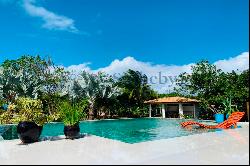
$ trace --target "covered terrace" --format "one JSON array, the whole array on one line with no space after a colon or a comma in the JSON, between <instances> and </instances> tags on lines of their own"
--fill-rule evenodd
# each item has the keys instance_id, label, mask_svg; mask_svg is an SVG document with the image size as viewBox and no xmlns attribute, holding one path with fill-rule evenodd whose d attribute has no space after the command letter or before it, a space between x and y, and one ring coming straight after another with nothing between
<instances>
[{"instance_id":1,"label":"covered terrace","mask_svg":"<svg viewBox=\"0 0 250 166\"><path fill-rule=\"evenodd\" d=\"M181 97L163 97L165 98L160 98L146 101L143 103L149 104L149 117L152 117L161 114L162 118L182 118L186 116L190 117L191 118L196 118L198 113L199 108L198 106L199 100L189 98Z\"/></svg>"}]
</instances>

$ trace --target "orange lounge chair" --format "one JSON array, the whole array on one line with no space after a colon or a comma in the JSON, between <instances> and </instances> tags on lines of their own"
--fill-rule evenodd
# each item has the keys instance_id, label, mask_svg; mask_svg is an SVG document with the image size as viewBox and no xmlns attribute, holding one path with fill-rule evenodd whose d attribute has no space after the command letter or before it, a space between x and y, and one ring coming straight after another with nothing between
<instances>
[{"instance_id":1,"label":"orange lounge chair","mask_svg":"<svg viewBox=\"0 0 250 166\"><path fill-rule=\"evenodd\" d=\"M221 123L217 125L207 125L197 122L193 121L189 121L183 122L181 124L182 127L186 127L192 125L197 125L204 128L209 129L227 129L231 127L232 126L236 127L237 122L239 122L242 117L243 117L245 113L243 112L235 112L231 114L228 119Z\"/></svg>"}]
</instances>

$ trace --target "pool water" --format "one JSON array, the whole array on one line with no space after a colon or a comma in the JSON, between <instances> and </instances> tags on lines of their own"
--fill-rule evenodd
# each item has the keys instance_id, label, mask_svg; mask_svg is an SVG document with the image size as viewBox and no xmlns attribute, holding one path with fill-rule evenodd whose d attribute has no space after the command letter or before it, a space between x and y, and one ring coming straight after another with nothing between
<instances>
[{"instance_id":1,"label":"pool water","mask_svg":"<svg viewBox=\"0 0 250 166\"><path fill-rule=\"evenodd\" d=\"M130 119L110 120L88 121L84 121L80 123L81 133L85 133L98 136L116 140L121 141L127 143L136 143L170 138L184 136L201 133L214 131L216 130L198 129L194 129L190 130L184 129L179 125L183 120L176 119L144 118L139 119ZM44 125L41 137L52 136L64 135L63 131L64 127L63 123L51 123ZM2 135L2 139L14 139L18 138L16 132L16 125L9 125L7 126L0 126L0 141Z\"/></svg>"}]
</instances>

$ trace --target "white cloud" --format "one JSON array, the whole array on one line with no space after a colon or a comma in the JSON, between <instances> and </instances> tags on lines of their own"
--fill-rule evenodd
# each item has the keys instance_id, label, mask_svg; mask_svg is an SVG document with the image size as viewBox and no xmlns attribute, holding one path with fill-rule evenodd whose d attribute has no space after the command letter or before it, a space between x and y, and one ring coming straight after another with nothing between
<instances>
[{"instance_id":1,"label":"white cloud","mask_svg":"<svg viewBox=\"0 0 250 166\"><path fill-rule=\"evenodd\" d=\"M141 72L155 75L155 73L162 72L169 75L173 75L179 73L179 72L190 71L190 68L191 64L181 66L171 65L155 65L151 63L138 61L132 57L129 56L120 61L120 60L117 59L112 62L109 66L102 68L101 68L96 71L104 71L104 72L113 74L116 73L121 73L130 69L141 71Z\"/></svg>"},{"instance_id":2,"label":"white cloud","mask_svg":"<svg viewBox=\"0 0 250 166\"><path fill-rule=\"evenodd\" d=\"M142 73L147 75L148 79L148 83L156 90L160 92L165 92L170 91L173 89L176 76L183 72L190 72L191 66L192 64L185 65L181 66L173 65L155 65L151 63L138 61L132 57L127 57L122 60L118 60L118 59L114 60L109 66L95 70L98 71L102 71L109 74L113 75L114 77L118 77L122 75L122 73L127 71L129 69L136 70L142 72Z\"/></svg>"},{"instance_id":3,"label":"white cloud","mask_svg":"<svg viewBox=\"0 0 250 166\"><path fill-rule=\"evenodd\" d=\"M139 61L132 57L127 57L121 60L116 59L108 66L94 70L89 67L89 63L86 63L78 65L73 65L67 68L69 70L80 71L84 70L95 73L99 71L102 71L115 77L119 77L122 73L127 71L129 69L137 70L147 75L149 83L152 87L152 88L161 93L165 93L169 92L174 89L175 82L175 78L181 73L185 72L190 73L191 71L191 66L195 64L193 63L180 66L174 65L164 65L154 64L147 62L143 62ZM219 60L214 63L217 67L222 69L223 71L228 72L238 69L241 71L245 70L249 68L249 52L245 52L237 56L223 60Z\"/></svg>"},{"instance_id":4,"label":"white cloud","mask_svg":"<svg viewBox=\"0 0 250 166\"><path fill-rule=\"evenodd\" d=\"M33 17L36 17L41 18L44 22L42 26L44 28L51 30L62 30L71 32L76 33L80 32L79 31L75 26L74 24L74 20L70 18L60 15L54 13L48 10L43 7L39 6L36 5L36 0L23 0L23 7L28 14Z\"/></svg>"},{"instance_id":5,"label":"white cloud","mask_svg":"<svg viewBox=\"0 0 250 166\"><path fill-rule=\"evenodd\" d=\"M231 57L228 59L220 60L214 63L216 66L226 72L231 72L233 70L239 70L239 72L240 72L249 68L249 52L243 52L243 53L235 57Z\"/></svg>"},{"instance_id":6,"label":"white cloud","mask_svg":"<svg viewBox=\"0 0 250 166\"><path fill-rule=\"evenodd\" d=\"M66 70L76 74L78 74L82 71L92 72L91 68L88 66L90 63L82 63L84 64L74 65L73 65L66 67Z\"/></svg>"}]
</instances>

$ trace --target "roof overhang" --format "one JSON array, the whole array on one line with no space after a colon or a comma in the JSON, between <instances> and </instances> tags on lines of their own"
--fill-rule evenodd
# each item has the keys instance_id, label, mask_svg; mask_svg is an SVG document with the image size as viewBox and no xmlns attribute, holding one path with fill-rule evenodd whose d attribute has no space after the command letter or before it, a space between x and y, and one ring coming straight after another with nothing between
<instances>
[{"instance_id":1,"label":"roof overhang","mask_svg":"<svg viewBox=\"0 0 250 166\"><path fill-rule=\"evenodd\" d=\"M187 98L183 97L163 97L165 98L160 98L146 101L143 103L150 104L165 104L169 103L167 104L182 103L199 103L200 101L196 99Z\"/></svg>"}]
</instances>

